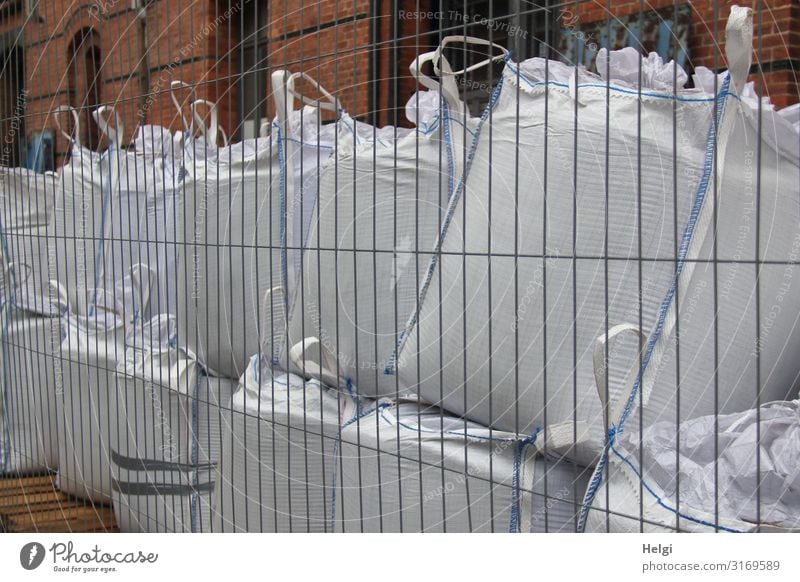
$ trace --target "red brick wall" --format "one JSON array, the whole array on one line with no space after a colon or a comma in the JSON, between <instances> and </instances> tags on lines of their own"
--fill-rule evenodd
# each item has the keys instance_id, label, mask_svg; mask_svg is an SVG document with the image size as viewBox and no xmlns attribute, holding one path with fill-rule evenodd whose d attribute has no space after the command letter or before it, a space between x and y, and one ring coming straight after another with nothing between
<instances>
[{"instance_id":1,"label":"red brick wall","mask_svg":"<svg viewBox=\"0 0 800 582\"><path fill-rule=\"evenodd\" d=\"M198 96L220 101L220 123L230 135L238 128L238 77L240 15L236 0L156 0L147 7L147 42L146 51L141 23L129 0L51 0L39 3L40 19L5 12L0 23L0 33L24 25L27 83L26 131L30 132L53 126L51 112L56 106L69 103L68 60L70 42L82 28L92 27L99 36L103 60L101 100L114 103L123 117L129 136L141 119L178 129L181 123L169 98L169 83L176 78L195 84ZM263 10L269 11L266 37L268 44L268 74L280 67L308 72L339 97L343 106L355 117L375 119L380 125L396 122L404 123L403 104L417 87L408 74L408 64L417 53L428 49L426 33L431 22L395 18L394 10L410 8L400 2L385 0L321 0L317 2L286 0L282 2L263 2ZM800 4L795 0L763 0L760 58L767 92L775 105L782 106L799 101L797 76L791 68L800 53ZM724 67L724 30L729 0L698 0L691 3L692 15L689 52L692 66L718 64ZM581 0L578 4L578 25L638 12L641 0ZM646 10L672 7L673 0L650 0L642 3ZM57 153L66 152L67 142L58 136ZM437 5L430 0L421 1L421 11ZM719 10L715 39L714 3ZM753 75L760 84L763 75Z\"/></svg>"},{"instance_id":2,"label":"red brick wall","mask_svg":"<svg viewBox=\"0 0 800 582\"><path fill-rule=\"evenodd\" d=\"M760 14L755 14L755 45L761 37L761 51L754 53L753 64L760 63L764 70L763 79L766 88L765 92L778 108L800 101L797 72L792 70L792 58L795 66L800 62L800 5L797 0L714 0L696 0L687 3L691 6L691 27L689 37L690 66L725 67L724 46L725 27L731 4L763 8ZM668 9L675 4L672 0L615 0L611 3L604 0L583 0L578 3L578 28L585 23L638 13L642 5L645 10ZM754 74L751 78L760 86L762 82L762 74ZM567 7L574 10L574 3Z\"/></svg>"}]
</instances>

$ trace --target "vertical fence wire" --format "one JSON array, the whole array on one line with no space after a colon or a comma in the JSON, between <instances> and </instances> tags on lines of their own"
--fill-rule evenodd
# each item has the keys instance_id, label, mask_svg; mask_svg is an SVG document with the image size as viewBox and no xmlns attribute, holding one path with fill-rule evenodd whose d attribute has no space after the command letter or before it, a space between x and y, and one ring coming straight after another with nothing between
<instances>
[{"instance_id":1,"label":"vertical fence wire","mask_svg":"<svg viewBox=\"0 0 800 582\"><path fill-rule=\"evenodd\" d=\"M776 524L763 481L771 401L797 399L792 366L772 352L796 348L792 326L775 324L775 272L790 286L796 258L779 216L793 211L778 200L793 191L787 168L797 164L788 105L798 100L796 81L782 93L771 35L784 33L774 13L791 3L751 1L753 93L736 76L726 3L545 1L427 2L112 0L79 7L67 2L11 2L0 8L2 168L2 375L0 477L51 475L64 532L78 529L71 516L80 509L102 521L95 529L131 531L441 532L581 531L670 531L797 528L796 515ZM743 474L753 469L750 526L725 500L730 483L725 428L750 410L754 433ZM693 487L691 431L700 416L708 420L711 494L702 508ZM753 246L732 255L730 205L751 191L753 216L741 217ZM664 422L672 427L668 452L658 456L652 439ZM754 345L733 388L726 366ZM637 332L636 347L617 348L620 323ZM738 282L742 307L734 307L721 276ZM623 79L621 48L633 47L636 57ZM660 410L648 402L652 392L673 395ZM709 279L708 304L694 314L698 297ZM708 127L685 127L686 118L707 120ZM737 130L755 143L733 144ZM735 323L725 310L742 308Z\"/></svg>"}]
</instances>

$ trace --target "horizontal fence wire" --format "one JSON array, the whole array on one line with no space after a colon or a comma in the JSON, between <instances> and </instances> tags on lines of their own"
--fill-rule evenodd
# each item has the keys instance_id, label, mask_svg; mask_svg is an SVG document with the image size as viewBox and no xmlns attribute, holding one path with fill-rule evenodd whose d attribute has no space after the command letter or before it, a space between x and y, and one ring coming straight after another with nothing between
<instances>
[{"instance_id":1,"label":"horizontal fence wire","mask_svg":"<svg viewBox=\"0 0 800 582\"><path fill-rule=\"evenodd\" d=\"M112 0L92 2L8 2L0 6L0 292L1 312L0 479L54 475L52 495L0 511L0 529L18 514L62 510L57 522L32 517L29 530L83 531L69 516L80 508L98 519L88 529L129 532L557 532L790 531L800 529L800 500L790 480L797 469L799 346L794 270L800 259L800 119L791 0L720 2L569 1L309 2L242 0Z\"/></svg>"}]
</instances>

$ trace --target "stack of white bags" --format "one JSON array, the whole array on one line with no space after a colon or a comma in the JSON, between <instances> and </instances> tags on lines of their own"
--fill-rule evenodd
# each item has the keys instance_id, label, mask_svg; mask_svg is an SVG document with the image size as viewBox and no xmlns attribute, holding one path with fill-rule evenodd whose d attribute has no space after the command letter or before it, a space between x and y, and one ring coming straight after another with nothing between
<instances>
[{"instance_id":1,"label":"stack of white bags","mask_svg":"<svg viewBox=\"0 0 800 582\"><path fill-rule=\"evenodd\" d=\"M57 174L2 172L2 417L0 417L0 471L19 473L58 469L61 490L97 503L112 503L122 531L402 532L797 530L800 423L794 383L800 373L800 294L791 292L791 269L800 248L797 109L778 110L759 98L747 77L751 66L752 16L749 9L733 7L725 39L729 71L717 75L698 66L690 89L687 74L654 54L604 50L596 58L599 74L538 57L515 63L502 47L471 37L446 37L440 47L413 60L409 70L426 90L415 94L406 107L414 129L378 128L351 119L337 99L306 74L278 71L271 76L277 118L258 137L227 145L214 103L194 98L191 87L175 81L171 96L185 124L176 135L159 126L140 126L130 148L113 107L101 107L94 114L110 147L102 154L87 150L73 137L69 162ZM470 116L443 50L453 42L494 53L468 70L504 61L504 70L481 116ZM184 116L176 93L189 88L190 115ZM301 81L321 96L312 100L300 90Z\"/></svg>"}]
</instances>

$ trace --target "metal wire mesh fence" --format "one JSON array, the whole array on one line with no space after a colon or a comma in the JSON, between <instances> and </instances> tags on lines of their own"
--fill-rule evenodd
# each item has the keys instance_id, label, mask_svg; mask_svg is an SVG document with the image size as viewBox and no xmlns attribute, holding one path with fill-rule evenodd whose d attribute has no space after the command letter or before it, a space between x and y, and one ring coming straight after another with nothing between
<instances>
[{"instance_id":1,"label":"metal wire mesh fence","mask_svg":"<svg viewBox=\"0 0 800 582\"><path fill-rule=\"evenodd\" d=\"M1 213L2 380L0 470L4 476L56 474L59 491L98 511L110 504L120 531L396 532L787 531L800 527L798 373L800 298L794 281L800 243L800 113L794 64L799 16L792 1L760 0L741 7L717 1L450 2L193 0L21 1L0 2Z\"/></svg>"}]
</instances>

